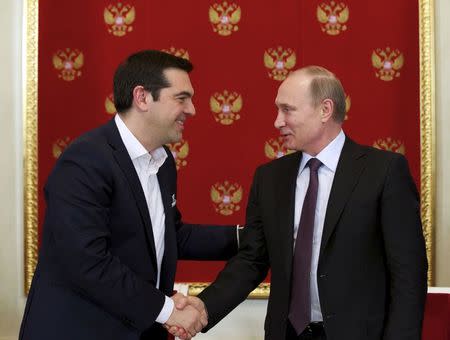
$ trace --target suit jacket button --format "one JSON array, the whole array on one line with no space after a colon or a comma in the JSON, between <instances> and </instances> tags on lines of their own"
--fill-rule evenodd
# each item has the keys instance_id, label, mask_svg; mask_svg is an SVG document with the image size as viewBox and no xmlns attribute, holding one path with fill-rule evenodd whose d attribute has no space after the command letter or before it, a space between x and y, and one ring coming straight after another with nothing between
<instances>
[{"instance_id":1,"label":"suit jacket button","mask_svg":"<svg viewBox=\"0 0 450 340\"><path fill-rule=\"evenodd\" d=\"M326 274L321 274L320 273L319 278L325 278L326 276Z\"/></svg>"}]
</instances>

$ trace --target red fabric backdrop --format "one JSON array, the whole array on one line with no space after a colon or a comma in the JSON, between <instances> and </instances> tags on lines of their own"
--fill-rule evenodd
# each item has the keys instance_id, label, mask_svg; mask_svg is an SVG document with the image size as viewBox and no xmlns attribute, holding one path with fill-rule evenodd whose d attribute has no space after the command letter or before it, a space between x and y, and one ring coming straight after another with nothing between
<instances>
[{"instance_id":1,"label":"red fabric backdrop","mask_svg":"<svg viewBox=\"0 0 450 340\"><path fill-rule=\"evenodd\" d=\"M344 126L345 132L358 142L406 154L417 185L420 181L418 10L417 2L409 0L347 1L312 0L252 1L165 1L133 0L122 2L106 0L68 2L46 0L39 2L39 79L38 105L39 223L41 227L45 204L42 193L44 183L59 154L70 141L83 132L112 119L115 110L112 101L112 76L116 67L128 55L141 49L163 49L189 58L195 66L191 76L196 93L194 100L198 114L187 123L183 142L172 147L179 163L179 205L186 221L228 224L244 222L246 202L253 172L258 165L287 152L277 144L277 132L273 126L276 113L274 101L279 83L290 70L310 64L322 65L336 73L343 83L347 96L348 116ZM212 281L223 263L200 263L185 262L180 264L177 276L178 281Z\"/></svg>"}]
</instances>

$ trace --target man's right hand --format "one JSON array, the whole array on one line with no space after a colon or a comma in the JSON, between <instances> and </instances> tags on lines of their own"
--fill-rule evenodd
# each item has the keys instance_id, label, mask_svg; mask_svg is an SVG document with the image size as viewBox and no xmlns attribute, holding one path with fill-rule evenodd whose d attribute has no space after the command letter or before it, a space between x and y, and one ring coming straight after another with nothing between
<instances>
[{"instance_id":1,"label":"man's right hand","mask_svg":"<svg viewBox=\"0 0 450 340\"><path fill-rule=\"evenodd\" d=\"M204 303L199 299L195 297L186 297L181 294L177 294L172 297L175 303L175 307L170 317L165 325L167 330L172 334L181 338L182 339L191 339L207 325L207 312Z\"/></svg>"}]
</instances>

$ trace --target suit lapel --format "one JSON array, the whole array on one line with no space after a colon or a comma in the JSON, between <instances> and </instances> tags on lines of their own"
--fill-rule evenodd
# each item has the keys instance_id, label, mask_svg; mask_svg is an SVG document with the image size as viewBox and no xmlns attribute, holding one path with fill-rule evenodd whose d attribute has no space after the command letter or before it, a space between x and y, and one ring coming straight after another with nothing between
<instances>
[{"instance_id":1,"label":"suit lapel","mask_svg":"<svg viewBox=\"0 0 450 340\"><path fill-rule=\"evenodd\" d=\"M176 235L175 226L173 225L174 217L174 209L172 205L175 200L175 185L170 185L176 182L176 178L170 178L171 170L175 171L174 169L170 169L172 163L170 158L171 156L167 149L168 157L159 170L157 175L163 204L165 213L165 246L164 255L162 261L160 279L160 290L169 296L172 295L173 284L175 277L175 271L177 259L177 255L176 240Z\"/></svg>"},{"instance_id":2,"label":"suit lapel","mask_svg":"<svg viewBox=\"0 0 450 340\"><path fill-rule=\"evenodd\" d=\"M109 144L114 148L113 154L129 184L137 205L141 217L144 225L145 232L151 253L152 262L155 268L157 267L155 244L152 230L152 226L148 209L144 193L140 181L130 157L120 136L119 132L113 119L106 125Z\"/></svg>"},{"instance_id":3,"label":"suit lapel","mask_svg":"<svg viewBox=\"0 0 450 340\"><path fill-rule=\"evenodd\" d=\"M361 174L365 166L365 157L364 149L352 141L347 137L344 145L341 154L336 170L328 202L325 218L320 251L321 256L333 233L337 223L350 196L359 180Z\"/></svg>"},{"instance_id":4,"label":"suit lapel","mask_svg":"<svg viewBox=\"0 0 450 340\"><path fill-rule=\"evenodd\" d=\"M293 247L294 216L295 214L295 200L296 182L302 155L300 151L291 156L291 159L286 159L281 169L280 175L276 176L280 179L277 188L277 195L278 207L277 212L279 215L279 222L280 246L280 251L284 259L286 273L290 273L292 269Z\"/></svg>"}]
</instances>

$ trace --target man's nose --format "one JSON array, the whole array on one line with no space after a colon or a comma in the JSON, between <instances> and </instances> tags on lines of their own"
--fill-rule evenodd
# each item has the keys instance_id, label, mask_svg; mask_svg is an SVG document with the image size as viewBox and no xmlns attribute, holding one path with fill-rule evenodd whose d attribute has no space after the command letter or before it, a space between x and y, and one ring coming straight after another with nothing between
<instances>
[{"instance_id":1,"label":"man's nose","mask_svg":"<svg viewBox=\"0 0 450 340\"><path fill-rule=\"evenodd\" d=\"M275 118L274 124L275 128L279 129L284 126L285 126L284 118L281 112L279 111L278 111L276 119Z\"/></svg>"},{"instance_id":2,"label":"man's nose","mask_svg":"<svg viewBox=\"0 0 450 340\"><path fill-rule=\"evenodd\" d=\"M196 114L196 110L194 105L192 101L193 100L189 100L188 104L187 105L187 109L186 107L185 113L190 115L193 116Z\"/></svg>"}]
</instances>

